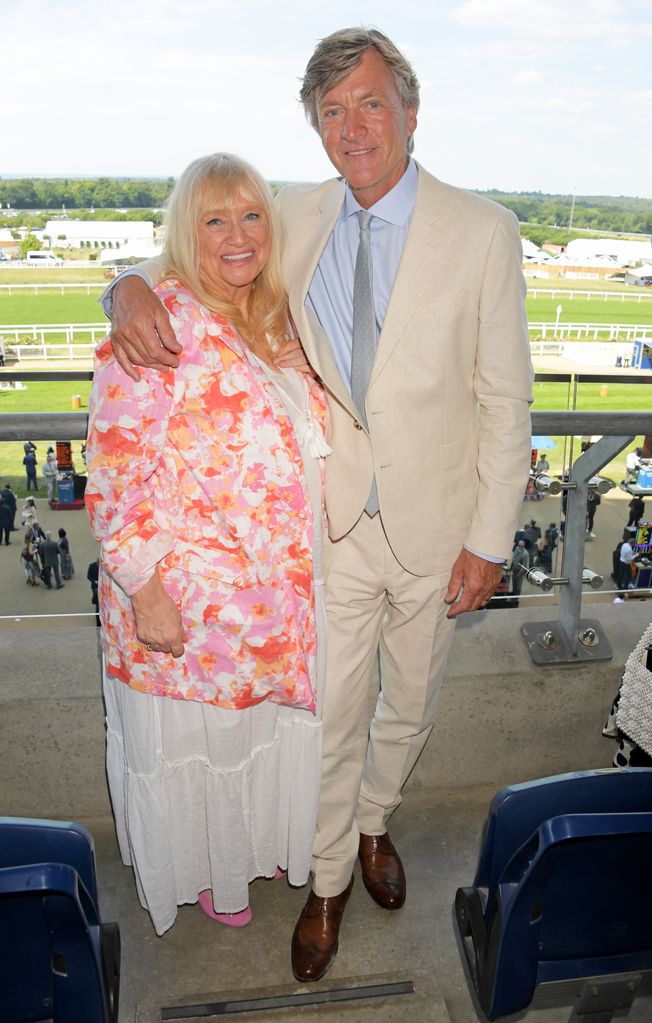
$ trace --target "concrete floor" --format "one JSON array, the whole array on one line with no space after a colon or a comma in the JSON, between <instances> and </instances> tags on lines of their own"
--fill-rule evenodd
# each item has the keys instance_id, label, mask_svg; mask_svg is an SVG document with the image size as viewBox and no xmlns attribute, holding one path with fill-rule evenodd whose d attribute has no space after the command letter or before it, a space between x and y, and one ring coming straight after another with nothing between
<instances>
[{"instance_id":1,"label":"concrete floor","mask_svg":"<svg viewBox=\"0 0 652 1023\"><path fill-rule=\"evenodd\" d=\"M599 734L626 657L650 619L650 603L632 600L624 605L601 604L591 611L601 621L615 652L613 661L569 669L532 667L518 630L524 621L545 619L550 608L529 606L515 611L478 613L462 621L456 632L434 734L407 785L404 799L389 828L405 862L409 892L406 906L397 913L385 913L370 900L358 876L344 920L337 962L316 991L381 979L414 979L415 995L237 1015L242 1019L351 1021L357 1023L411 1020L415 1023L474 1023L477 1018L451 924L455 888L472 883L489 799L502 785L570 770L609 766L614 747ZM158 939L137 899L132 874L119 860L105 784L103 722L96 629L63 627L51 628L0 629L0 804L6 814L79 820L89 826L97 845L102 916L120 923L123 945L120 1023L154 1023L164 1006L193 1004L243 995L307 993L292 977L288 955L291 933L307 892L290 888L285 881L257 881L251 886L252 924L235 932L208 919L196 905L182 907L171 931ZM566 1023L567 1008L545 1008L520 1016L526 1023ZM629 1019L638 1023L652 1019L652 1005L642 1001Z\"/></svg>"},{"instance_id":2,"label":"concrete floor","mask_svg":"<svg viewBox=\"0 0 652 1023\"><path fill-rule=\"evenodd\" d=\"M532 668L518 631L523 621L553 617L556 600L525 584L520 610L471 615L457 630L434 736L407 787L404 801L391 822L391 832L405 862L409 889L407 905L399 913L384 913L368 897L358 875L342 927L339 955L327 978L319 985L296 985L289 963L289 938L308 891L289 888L285 880L256 882L251 886L252 924L236 931L210 921L196 906L182 907L172 930L158 939L136 897L131 871L119 861L103 770L103 715L100 696L98 646L86 569L98 551L83 511L52 512L42 498L38 502L41 525L55 534L61 524L68 532L77 573L62 591L27 588L19 561L21 534L15 532L11 548L0 547L0 734L0 804L8 814L78 819L90 827L96 841L103 918L120 922L123 943L120 1023L152 1023L160 1018L161 1007L267 994L319 991L381 979L414 979L415 995L248 1013L237 1018L278 1020L395 1021L410 1019L415 1023L474 1023L478 1019L455 940L451 914L456 887L472 883L489 799L501 785L567 770L609 766L613 749L599 733L626 656L650 618L650 604L638 599L612 607L613 593L587 594L583 614L600 618L614 647L614 662L576 670ZM604 497L596 517L597 538L586 546L586 564L605 575L605 590L610 589L611 553L626 521L629 496L617 490ZM521 522L535 518L542 528L559 519L559 500L547 497L540 502L523 502ZM529 1023L566 1023L569 1009L547 1007L518 1017ZM639 1002L629 1018L635 1023L652 1020L650 1000Z\"/></svg>"},{"instance_id":3,"label":"concrete floor","mask_svg":"<svg viewBox=\"0 0 652 1023\"><path fill-rule=\"evenodd\" d=\"M11 534L11 546L0 545L0 571L3 583L0 593L0 628L30 628L37 624L47 625L46 617L51 615L66 616L59 624L95 626L94 610L90 600L90 586L86 578L87 565L99 554L99 546L92 535L85 509L62 511L52 510L45 498L36 498L38 521L44 531L50 531L56 541L58 529L65 528L68 537L75 571L73 579L64 582L64 590L47 590L45 586L27 587L20 557L24 535L20 515L24 501L19 499L16 519L17 531ZM75 615L73 621L67 616Z\"/></svg>"},{"instance_id":4,"label":"concrete floor","mask_svg":"<svg viewBox=\"0 0 652 1023\"><path fill-rule=\"evenodd\" d=\"M380 1023L409 1020L413 1023L474 1023L483 1018L474 1007L453 928L452 907L457 887L472 884L490 791L478 789L434 802L430 794L407 798L392 825L392 834L403 856L410 893L404 909L393 914L374 905L361 883L358 868L351 898L341 927L339 955L324 981L310 985L298 985L290 972L289 941L308 889L291 889L285 881L257 881L251 886L252 924L236 931L209 920L196 905L182 908L173 928L160 939L155 936L146 913L138 906L130 874L118 861L109 822L91 824L97 841L103 916L120 921L123 945L120 1023L156 1023L162 1007L194 1005L233 999L286 995L395 980L414 980L417 993L354 1003L247 1013L237 1019L292 1021L330 1020L345 1023ZM529 1023L567 1023L569 1006L538 1008L512 1018ZM646 997L635 1004L629 1017L631 1023L648 1023L652 1016L652 999Z\"/></svg>"}]
</instances>

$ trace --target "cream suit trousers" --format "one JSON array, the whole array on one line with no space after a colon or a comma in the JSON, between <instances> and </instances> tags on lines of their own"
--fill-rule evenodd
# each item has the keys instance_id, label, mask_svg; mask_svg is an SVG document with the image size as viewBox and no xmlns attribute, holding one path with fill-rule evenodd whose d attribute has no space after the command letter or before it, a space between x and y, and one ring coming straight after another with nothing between
<instances>
[{"instance_id":1,"label":"cream suit trousers","mask_svg":"<svg viewBox=\"0 0 652 1023\"><path fill-rule=\"evenodd\" d=\"M349 534L336 542L326 542L326 585L328 630L327 679L323 716L323 769L318 820L312 867L314 893L323 898L341 893L349 882L357 856L360 833L384 834L387 820L400 801L402 788L424 746L434 723L437 697L454 629L443 600L450 572L424 577L413 576L397 563L385 536L379 514L372 518L364 514ZM378 648L381 662L381 688L369 726L369 690Z\"/></svg>"}]
</instances>

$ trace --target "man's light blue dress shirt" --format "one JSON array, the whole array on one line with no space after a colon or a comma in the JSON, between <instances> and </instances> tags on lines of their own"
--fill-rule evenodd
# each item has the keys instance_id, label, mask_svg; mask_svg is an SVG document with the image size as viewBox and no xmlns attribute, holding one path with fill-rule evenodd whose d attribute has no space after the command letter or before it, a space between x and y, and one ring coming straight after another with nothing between
<instances>
[{"instance_id":1,"label":"man's light blue dress shirt","mask_svg":"<svg viewBox=\"0 0 652 1023\"><path fill-rule=\"evenodd\" d=\"M338 368L349 391L351 386L351 364L354 272L360 233L357 212L362 208L347 186L344 202L335 226L321 257L309 289L306 304L314 312L330 341ZM380 334L410 224L416 198L419 171L411 159L406 171L394 188L368 209L374 218L371 222L371 238L373 273L373 290L377 335Z\"/></svg>"}]
</instances>

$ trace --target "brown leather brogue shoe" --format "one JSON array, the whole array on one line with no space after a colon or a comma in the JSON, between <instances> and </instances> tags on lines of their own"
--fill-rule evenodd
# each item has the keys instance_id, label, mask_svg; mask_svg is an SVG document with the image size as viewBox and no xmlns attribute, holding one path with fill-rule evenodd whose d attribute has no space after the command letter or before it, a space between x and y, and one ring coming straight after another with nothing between
<instances>
[{"instance_id":1,"label":"brown leather brogue shoe","mask_svg":"<svg viewBox=\"0 0 652 1023\"><path fill-rule=\"evenodd\" d=\"M387 833L379 836L360 835L359 856L365 886L378 905L387 910L399 909L403 906L406 896L406 879L401 861Z\"/></svg>"},{"instance_id":2,"label":"brown leather brogue shoe","mask_svg":"<svg viewBox=\"0 0 652 1023\"><path fill-rule=\"evenodd\" d=\"M298 920L292 939L291 957L293 973L297 980L304 982L319 980L324 976L334 960L338 950L338 936L343 913L353 886L353 876L346 889L337 896L325 898L318 897L312 890Z\"/></svg>"}]
</instances>

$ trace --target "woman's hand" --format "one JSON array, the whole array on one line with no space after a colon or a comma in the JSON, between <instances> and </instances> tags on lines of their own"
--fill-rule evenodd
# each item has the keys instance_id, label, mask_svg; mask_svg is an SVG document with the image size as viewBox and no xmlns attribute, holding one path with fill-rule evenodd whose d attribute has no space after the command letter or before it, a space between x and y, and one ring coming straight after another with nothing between
<instances>
[{"instance_id":1,"label":"woman's hand","mask_svg":"<svg viewBox=\"0 0 652 1023\"><path fill-rule=\"evenodd\" d=\"M316 375L307 360L299 338L294 337L285 343L274 358L274 365L280 369L294 369L301 373L314 378Z\"/></svg>"},{"instance_id":2,"label":"woman's hand","mask_svg":"<svg viewBox=\"0 0 652 1023\"><path fill-rule=\"evenodd\" d=\"M145 645L152 648L152 652L170 653L176 659L184 654L184 645L187 639L182 623L181 615L175 601L166 593L157 570L147 583L131 597L132 605L135 614L138 640Z\"/></svg>"},{"instance_id":3,"label":"woman's hand","mask_svg":"<svg viewBox=\"0 0 652 1023\"><path fill-rule=\"evenodd\" d=\"M133 379L138 380L139 376L133 365L155 368L162 371L179 366L178 354L182 349L176 339L167 311L158 298L141 277L131 274L116 284L113 293L111 340L115 357L124 372Z\"/></svg>"}]
</instances>

